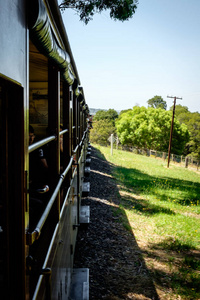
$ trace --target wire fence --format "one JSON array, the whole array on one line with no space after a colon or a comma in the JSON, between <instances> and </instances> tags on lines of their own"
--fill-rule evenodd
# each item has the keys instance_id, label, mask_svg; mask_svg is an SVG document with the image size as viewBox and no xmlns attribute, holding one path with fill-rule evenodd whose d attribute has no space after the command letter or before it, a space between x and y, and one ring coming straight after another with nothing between
<instances>
[{"instance_id":1,"label":"wire fence","mask_svg":"<svg viewBox=\"0 0 200 300\"><path fill-rule=\"evenodd\" d=\"M113 143L116 144L116 149L127 151L146 156L153 157L157 159L161 159L167 162L168 160L168 153L154 150L146 149L140 149L132 146L122 145L119 143L119 139L117 138L113 138ZM170 156L170 163L176 164L182 167L194 169L198 171L199 171L199 160L196 159L191 156L187 156L172 154ZM111 148L112 148L112 142L111 142L112 138L108 139L111 143ZM112 153L112 149L111 149L111 153Z\"/></svg>"}]
</instances>

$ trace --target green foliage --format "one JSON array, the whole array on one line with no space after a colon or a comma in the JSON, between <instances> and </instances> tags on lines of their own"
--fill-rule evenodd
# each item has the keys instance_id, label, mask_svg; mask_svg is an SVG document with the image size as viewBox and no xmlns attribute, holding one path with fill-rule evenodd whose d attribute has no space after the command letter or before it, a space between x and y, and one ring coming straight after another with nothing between
<instances>
[{"instance_id":1,"label":"green foliage","mask_svg":"<svg viewBox=\"0 0 200 300\"><path fill-rule=\"evenodd\" d=\"M118 117L118 113L114 109L110 109L106 111L105 110L101 110L97 111L98 112L94 115L93 120L94 121L107 120L107 121L112 123L113 126L115 126L115 121Z\"/></svg>"},{"instance_id":2,"label":"green foliage","mask_svg":"<svg viewBox=\"0 0 200 300\"><path fill-rule=\"evenodd\" d=\"M161 96L154 96L154 97L150 99L147 101L148 105L148 107L159 108L167 110L165 109L167 109L167 105L166 100L165 102Z\"/></svg>"},{"instance_id":3,"label":"green foliage","mask_svg":"<svg viewBox=\"0 0 200 300\"><path fill-rule=\"evenodd\" d=\"M104 110L100 110L94 115L93 120L93 128L90 133L90 138L91 142L96 143L103 145L108 145L109 143L108 138L109 138L111 134L115 134L116 131L115 126L115 121L118 117L118 113L114 109L110 109L106 111Z\"/></svg>"},{"instance_id":4,"label":"green foliage","mask_svg":"<svg viewBox=\"0 0 200 300\"><path fill-rule=\"evenodd\" d=\"M119 114L119 119L123 113L133 110L131 108L130 109L122 110L121 110Z\"/></svg>"},{"instance_id":5,"label":"green foliage","mask_svg":"<svg viewBox=\"0 0 200 300\"><path fill-rule=\"evenodd\" d=\"M115 127L114 127L112 122L105 119L104 120L100 120L96 121L93 122L93 129L91 129L90 134L90 140L92 143L96 143L102 145L108 145L109 143L108 138L109 138L111 134L115 133Z\"/></svg>"},{"instance_id":6,"label":"green foliage","mask_svg":"<svg viewBox=\"0 0 200 300\"><path fill-rule=\"evenodd\" d=\"M190 139L188 143L187 144L187 153L185 154L188 154L199 160L200 158L200 114L197 112L191 113L193 112L189 112L188 108L185 106L180 105L176 105L175 114L180 123L185 125L187 128L190 134ZM170 109L171 110L173 109L173 105Z\"/></svg>"},{"instance_id":7,"label":"green foliage","mask_svg":"<svg viewBox=\"0 0 200 300\"><path fill-rule=\"evenodd\" d=\"M59 6L61 10L65 10L67 8L71 8L75 10L80 17L80 20L84 22L86 24L90 21L95 13L100 13L105 10L110 10L110 18L116 20L123 21L127 20L131 18L135 12L137 8L138 0L101 0L102 1L96 0L84 0L86 1L79 0L81 1L75 0L62 0L60 5Z\"/></svg>"},{"instance_id":8,"label":"green foliage","mask_svg":"<svg viewBox=\"0 0 200 300\"><path fill-rule=\"evenodd\" d=\"M181 114L187 114L189 112L188 107L184 106L183 106L179 104L177 106L177 103L175 108L176 114L176 116L179 116ZM171 112L173 109L173 104L170 108Z\"/></svg>"},{"instance_id":9,"label":"green foliage","mask_svg":"<svg viewBox=\"0 0 200 300\"><path fill-rule=\"evenodd\" d=\"M154 150L167 152L168 150L171 122L172 117L171 112L160 108L156 109L150 107L148 108L135 106L133 109L123 113L120 116L116 121L117 134L119 138L121 143L134 146L140 148L154 149ZM171 151L175 154L182 154L186 143L189 141L189 133L186 126L183 124L181 125L175 117L174 122L172 147Z\"/></svg>"}]
</instances>

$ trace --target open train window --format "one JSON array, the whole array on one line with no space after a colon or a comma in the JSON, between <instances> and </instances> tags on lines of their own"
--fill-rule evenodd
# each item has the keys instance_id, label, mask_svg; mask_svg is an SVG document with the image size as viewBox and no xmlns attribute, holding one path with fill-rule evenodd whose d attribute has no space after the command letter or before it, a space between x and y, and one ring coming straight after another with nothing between
<instances>
[{"instance_id":1,"label":"open train window","mask_svg":"<svg viewBox=\"0 0 200 300\"><path fill-rule=\"evenodd\" d=\"M48 59L38 51L34 45L30 40L29 47L29 123L33 126L35 133L35 142L40 140L46 137L47 133L48 121Z\"/></svg>"},{"instance_id":2,"label":"open train window","mask_svg":"<svg viewBox=\"0 0 200 300\"><path fill-rule=\"evenodd\" d=\"M47 88L39 89L41 88L30 89L29 106L29 123L34 127L35 135L35 141L41 140L47 136L48 118L48 93Z\"/></svg>"}]
</instances>

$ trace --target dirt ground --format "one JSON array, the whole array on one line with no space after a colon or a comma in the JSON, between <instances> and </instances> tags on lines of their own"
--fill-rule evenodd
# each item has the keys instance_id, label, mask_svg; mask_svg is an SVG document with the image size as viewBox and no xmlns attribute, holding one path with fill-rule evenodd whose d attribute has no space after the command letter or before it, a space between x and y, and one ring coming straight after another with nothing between
<instances>
[{"instance_id":1,"label":"dirt ground","mask_svg":"<svg viewBox=\"0 0 200 300\"><path fill-rule=\"evenodd\" d=\"M79 229L75 257L75 268L89 268L90 299L100 300L101 299L111 300L128 299L136 299L140 300L147 299L159 299L150 273L147 268L141 251L135 239L134 235L129 232L123 227L118 218L114 213L115 208L119 206L119 198L117 195L117 187L115 182L111 175L111 165L97 156L97 150L92 147L91 160L91 170L89 178L90 184L90 191L89 196L82 199L82 205L90 205L90 223L88 228Z\"/></svg>"}]
</instances>

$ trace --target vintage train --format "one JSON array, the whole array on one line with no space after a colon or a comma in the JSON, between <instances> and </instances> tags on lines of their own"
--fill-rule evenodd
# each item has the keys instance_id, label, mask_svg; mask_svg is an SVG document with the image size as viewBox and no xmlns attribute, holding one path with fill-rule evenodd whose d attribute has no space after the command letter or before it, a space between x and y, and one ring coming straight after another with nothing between
<instances>
[{"instance_id":1,"label":"vintage train","mask_svg":"<svg viewBox=\"0 0 200 300\"><path fill-rule=\"evenodd\" d=\"M73 269L73 262L77 233L80 223L89 223L89 208L81 205L82 195L89 192L89 184L85 178L89 171L89 126L88 119L89 109L86 103L83 89L80 85L80 80L59 9L57 0L0 0L0 136L0 289L0 299L88 299L88 269L78 270Z\"/></svg>"}]
</instances>

